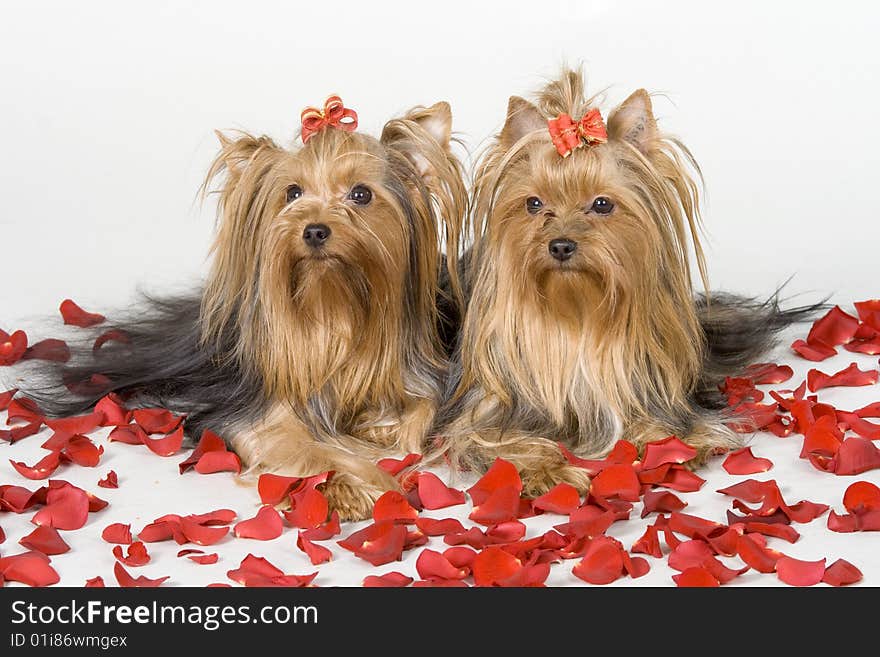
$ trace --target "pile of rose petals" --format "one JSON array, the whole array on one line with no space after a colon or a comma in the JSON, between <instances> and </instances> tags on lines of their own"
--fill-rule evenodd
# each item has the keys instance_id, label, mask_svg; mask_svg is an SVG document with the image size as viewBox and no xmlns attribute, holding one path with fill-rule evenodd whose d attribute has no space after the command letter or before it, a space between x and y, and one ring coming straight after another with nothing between
<instances>
[{"instance_id":1,"label":"pile of rose petals","mask_svg":"<svg viewBox=\"0 0 880 657\"><path fill-rule=\"evenodd\" d=\"M245 545L232 567L219 563L217 586L318 586L322 565L349 558L373 570L361 582L368 587L543 587L548 581L597 585L637 581L662 562L675 573L670 580L677 586L723 586L745 575L774 578L791 586L850 585L863 579L858 567L812 546L817 559L804 560L787 553L801 538L799 527L821 520L822 531L849 533L880 530L880 487L867 480L852 481L841 500L798 500L785 493L786 485L766 476L775 463L760 454L760 442L723 454L723 470L738 479L713 494L728 502L725 518L705 518L691 511L688 495L704 488L705 480L686 465L698 453L675 435L648 444L642 454L628 441L620 439L603 459L584 459L559 446L570 465L587 470L592 482L585 494L562 482L535 499L523 497L523 483L514 465L500 458L465 491L450 485L433 472L419 469L420 457L414 454L380 460L378 466L399 480L401 490L385 492L376 502L369 522L342 525L323 492L335 473L322 472L300 477L264 473L257 479L253 511L242 516L227 507L204 513L165 513L148 522L97 522L114 570L89 579L85 586L104 586L105 579L126 587L160 587L169 577L146 577L138 569L163 564L162 542L183 547L175 555L201 568L218 564L225 544ZM73 468L99 468L106 450L141 450L135 458L172 457L182 451L186 418L162 408L130 408L115 394L106 395L89 414L59 419L45 418L36 403L12 390L0 393L0 411L7 411L7 428L0 430L0 438L11 446L46 429L52 433L40 446L46 452L34 461L9 460L11 470L29 481L47 481L36 489L0 483L0 544L5 543L4 516L31 513L32 530L19 540L20 551L0 550L0 580L44 587L61 581L51 558L76 552L67 533L81 531L108 503L56 475ZM793 367L759 362L719 385L730 407L729 427L746 434L760 429L797 444L800 460L818 476L875 476L880 467L880 400L848 411L836 408L815 394L830 388L877 386L880 348L880 300L855 303L857 317L836 306L814 323L805 340L796 340L790 348L801 357L818 363L846 349L860 360L835 373L811 368L803 381L793 383ZM189 486L203 486L207 480L191 474L240 473L242 464L220 435L206 430L177 467ZM30 345L24 331L0 332L0 367L31 359L66 361L71 354L65 342L53 338ZM261 545L279 541L316 570L297 575L257 554ZM86 329L106 320L66 300L60 308L65 324ZM117 489L120 477L113 469L94 476L96 487ZM630 544L614 537L636 522L642 535ZM97 339L94 350L111 340L126 342L129 337L111 329ZM101 430L109 432L103 445L89 435ZM211 480L213 484L236 485L228 478ZM533 531L540 516L544 530ZM218 553L199 549L217 545Z\"/></svg>"}]
</instances>

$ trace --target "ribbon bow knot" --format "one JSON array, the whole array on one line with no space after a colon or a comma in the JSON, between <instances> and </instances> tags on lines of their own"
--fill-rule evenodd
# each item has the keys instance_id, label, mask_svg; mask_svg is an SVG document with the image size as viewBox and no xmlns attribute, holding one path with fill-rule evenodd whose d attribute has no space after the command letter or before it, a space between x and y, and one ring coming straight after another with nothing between
<instances>
[{"instance_id":1,"label":"ribbon bow knot","mask_svg":"<svg viewBox=\"0 0 880 657\"><path fill-rule=\"evenodd\" d=\"M548 127L552 141L558 152L562 157L566 157L575 149L584 145L591 146L607 142L607 130L599 110L594 108L585 113L579 121L574 122L571 116L565 113L559 114L557 118L548 120Z\"/></svg>"},{"instance_id":2,"label":"ribbon bow knot","mask_svg":"<svg viewBox=\"0 0 880 657\"><path fill-rule=\"evenodd\" d=\"M357 115L355 111L344 106L340 96L334 95L327 98L323 110L315 107L306 107L301 114L302 129L301 134L303 143L306 143L311 136L328 126L340 129L352 133L357 127Z\"/></svg>"}]
</instances>

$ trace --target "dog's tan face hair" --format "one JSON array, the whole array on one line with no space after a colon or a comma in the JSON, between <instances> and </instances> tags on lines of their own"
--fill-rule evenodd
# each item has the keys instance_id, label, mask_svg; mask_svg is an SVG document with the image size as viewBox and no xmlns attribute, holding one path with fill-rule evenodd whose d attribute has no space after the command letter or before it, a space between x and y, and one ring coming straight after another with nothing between
<instances>
[{"instance_id":1,"label":"dog's tan face hair","mask_svg":"<svg viewBox=\"0 0 880 657\"><path fill-rule=\"evenodd\" d=\"M488 412L495 423L528 424L542 435L576 445L592 440L598 452L638 417L669 416L671 427L688 415L687 397L699 370L703 345L693 303L689 254L693 248L701 275L705 274L698 235L697 164L683 145L658 131L648 94L640 89L607 116L608 143L574 149L567 158L560 157L551 141L546 120L564 112L578 120L593 104L584 97L581 74L569 71L542 91L535 104L518 97L511 98L504 127L483 159L477 177L473 232L476 237L472 296L462 335L462 379L458 395L477 389L499 401L501 410Z\"/></svg>"},{"instance_id":2,"label":"dog's tan face hair","mask_svg":"<svg viewBox=\"0 0 880 657\"><path fill-rule=\"evenodd\" d=\"M268 138L242 135L235 139L220 135L222 149L207 180L225 171L227 176L220 192L220 219L213 264L202 309L205 340L218 337L227 323L234 322L241 336L234 355L244 364L258 368L269 394L302 403L329 384L335 404L356 406L370 399L398 399L408 384L399 373L415 363L436 364L436 296L441 233L456 247L464 193L456 161L449 154L451 113L446 102L418 109L387 124L381 139L331 128L322 129L297 150L284 150Z\"/></svg>"}]
</instances>

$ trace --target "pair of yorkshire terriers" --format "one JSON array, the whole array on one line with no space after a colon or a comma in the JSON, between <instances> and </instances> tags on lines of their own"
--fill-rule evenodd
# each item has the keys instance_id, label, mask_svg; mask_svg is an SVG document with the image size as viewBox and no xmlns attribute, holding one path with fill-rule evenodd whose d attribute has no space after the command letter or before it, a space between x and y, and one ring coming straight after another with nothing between
<instances>
[{"instance_id":1,"label":"pair of yorkshire terriers","mask_svg":"<svg viewBox=\"0 0 880 657\"><path fill-rule=\"evenodd\" d=\"M252 473L270 471L299 476L336 471L323 492L343 519L367 518L376 498L399 484L375 465L379 457L416 451L448 458L453 466L481 470L499 456L519 467L527 494L539 495L561 481L588 488L587 471L566 462L558 443L580 456L599 456L621 437L639 445L674 434L698 449L698 460L738 443L726 425L716 384L725 376L761 354L777 329L805 312L725 295L699 296L692 288L689 255L692 249L705 285L705 267L698 237L698 167L681 142L658 131L648 94L639 89L604 119L584 93L582 75L568 70L539 93L535 103L511 97L505 125L481 161L469 195L460 163L450 151L451 113L447 102L417 108L387 123L378 139L356 131L357 117L336 98L303 113L302 145L288 151L267 137L220 135L222 147L205 183L219 179L219 223L210 274L204 287L190 297L155 299L116 326L130 336L129 344L105 348L63 371L63 382L86 397L44 396L45 409L59 414L90 405L111 389L140 404L161 404L187 413L191 436L208 427L226 438Z\"/></svg>"}]
</instances>

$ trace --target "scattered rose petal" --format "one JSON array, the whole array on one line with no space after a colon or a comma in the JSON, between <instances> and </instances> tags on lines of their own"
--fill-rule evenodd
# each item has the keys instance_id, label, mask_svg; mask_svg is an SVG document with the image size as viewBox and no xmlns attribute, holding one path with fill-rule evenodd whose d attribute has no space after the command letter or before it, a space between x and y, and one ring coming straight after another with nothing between
<instances>
[{"instance_id":1,"label":"scattered rose petal","mask_svg":"<svg viewBox=\"0 0 880 657\"><path fill-rule=\"evenodd\" d=\"M371 575L365 577L362 583L363 587L388 588L396 588L405 587L409 585L413 582L413 578L405 575L397 571L393 571L379 576Z\"/></svg>"},{"instance_id":2,"label":"scattered rose petal","mask_svg":"<svg viewBox=\"0 0 880 657\"><path fill-rule=\"evenodd\" d=\"M63 481L57 480L50 480L46 498L46 505L33 516L32 522L37 525L53 527L64 530L73 530L81 528L87 521L90 503L89 496L81 489Z\"/></svg>"},{"instance_id":3,"label":"scattered rose petal","mask_svg":"<svg viewBox=\"0 0 880 657\"><path fill-rule=\"evenodd\" d=\"M418 529L428 536L445 536L450 534L463 533L465 529L459 520L453 518L441 519L435 519L424 517L420 517L416 519L416 525Z\"/></svg>"},{"instance_id":4,"label":"scattered rose petal","mask_svg":"<svg viewBox=\"0 0 880 657\"><path fill-rule=\"evenodd\" d=\"M863 576L859 569L844 559L839 559L831 565L827 567L821 581L835 587L848 585L856 583L862 580Z\"/></svg>"},{"instance_id":5,"label":"scattered rose petal","mask_svg":"<svg viewBox=\"0 0 880 657\"><path fill-rule=\"evenodd\" d=\"M22 462L9 461L15 470L22 476L32 480L39 480L44 479L52 475L59 466L61 453L54 450L45 456L32 466L28 466Z\"/></svg>"},{"instance_id":6,"label":"scattered rose petal","mask_svg":"<svg viewBox=\"0 0 880 657\"><path fill-rule=\"evenodd\" d=\"M102 417L101 426L117 426L129 424L131 417L131 412L126 409L120 397L114 393L109 393L99 400L95 407L95 412L101 413Z\"/></svg>"},{"instance_id":7,"label":"scattered rose petal","mask_svg":"<svg viewBox=\"0 0 880 657\"><path fill-rule=\"evenodd\" d=\"M736 475L746 475L764 472L772 468L773 464L769 459L755 457L751 450L751 447L747 447L732 452L728 455L723 463L723 467L729 474Z\"/></svg>"},{"instance_id":8,"label":"scattered rose petal","mask_svg":"<svg viewBox=\"0 0 880 657\"><path fill-rule=\"evenodd\" d=\"M626 464L616 464L605 468L592 479L590 489L590 494L605 498L617 498L627 501L634 502L640 500L640 485L638 477L633 467Z\"/></svg>"},{"instance_id":9,"label":"scattered rose petal","mask_svg":"<svg viewBox=\"0 0 880 657\"><path fill-rule=\"evenodd\" d=\"M118 488L118 477L114 470L110 470L106 476L102 479L98 481L98 486L104 488L109 488L114 489Z\"/></svg>"},{"instance_id":10,"label":"scattered rose petal","mask_svg":"<svg viewBox=\"0 0 880 657\"><path fill-rule=\"evenodd\" d=\"M719 582L705 567L691 567L672 577L678 587L716 587L721 586Z\"/></svg>"},{"instance_id":11,"label":"scattered rose petal","mask_svg":"<svg viewBox=\"0 0 880 657\"><path fill-rule=\"evenodd\" d=\"M70 299L65 299L61 304L59 309L65 324L72 325L83 328L87 328L104 322L106 318L103 315L87 312Z\"/></svg>"},{"instance_id":12,"label":"scattered rose petal","mask_svg":"<svg viewBox=\"0 0 880 657\"><path fill-rule=\"evenodd\" d=\"M18 391L18 389L10 389L10 390L0 393L0 411L3 411L7 409L11 401L15 395Z\"/></svg>"},{"instance_id":13,"label":"scattered rose petal","mask_svg":"<svg viewBox=\"0 0 880 657\"><path fill-rule=\"evenodd\" d=\"M227 447L223 439L213 432L209 430L204 430L197 445L187 458L179 464L179 472L182 474L197 464L202 457L210 452L227 452ZM274 503L277 504L283 497L283 495Z\"/></svg>"},{"instance_id":14,"label":"scattered rose petal","mask_svg":"<svg viewBox=\"0 0 880 657\"><path fill-rule=\"evenodd\" d=\"M435 510L465 503L465 496L463 492L446 486L434 473L422 472L418 474L417 483L419 498L424 508L430 510Z\"/></svg>"},{"instance_id":15,"label":"scattered rose petal","mask_svg":"<svg viewBox=\"0 0 880 657\"><path fill-rule=\"evenodd\" d=\"M26 332L19 330L15 331L10 335L0 329L0 366L9 366L14 364L21 360L26 351L28 342Z\"/></svg>"},{"instance_id":16,"label":"scattered rose petal","mask_svg":"<svg viewBox=\"0 0 880 657\"><path fill-rule=\"evenodd\" d=\"M326 547L316 544L304 537L304 532L299 531L296 546L307 555L313 565L318 565L330 561L332 557L331 551Z\"/></svg>"},{"instance_id":17,"label":"scattered rose petal","mask_svg":"<svg viewBox=\"0 0 880 657\"><path fill-rule=\"evenodd\" d=\"M105 528L102 533L102 539L109 543L121 544L128 545L132 543L132 536L129 524L117 523L113 523Z\"/></svg>"},{"instance_id":18,"label":"scattered rose petal","mask_svg":"<svg viewBox=\"0 0 880 657\"><path fill-rule=\"evenodd\" d=\"M221 472L231 472L240 473L241 469L241 463L239 458L234 452L228 451L212 451L203 455L195 465L194 470L200 474L211 474Z\"/></svg>"},{"instance_id":19,"label":"scattered rose petal","mask_svg":"<svg viewBox=\"0 0 880 657\"><path fill-rule=\"evenodd\" d=\"M430 549L425 549L420 554L416 562L416 568L419 575L424 580L437 578L442 579L462 579L466 577L470 574L470 568L466 567L457 567L450 562L443 554Z\"/></svg>"},{"instance_id":20,"label":"scattered rose petal","mask_svg":"<svg viewBox=\"0 0 880 657\"><path fill-rule=\"evenodd\" d=\"M47 339L36 343L27 348L21 357L21 360L26 360L33 359L60 362L67 362L71 356L70 349L65 341L57 339Z\"/></svg>"},{"instance_id":21,"label":"scattered rose petal","mask_svg":"<svg viewBox=\"0 0 880 657\"><path fill-rule=\"evenodd\" d=\"M102 576L98 576L93 578L87 579L84 588L104 588L105 584Z\"/></svg>"},{"instance_id":22,"label":"scattered rose petal","mask_svg":"<svg viewBox=\"0 0 880 657\"><path fill-rule=\"evenodd\" d=\"M64 541L56 529L51 527L37 527L28 535L20 539L19 543L26 548L40 552L47 555L55 555L65 553L71 549Z\"/></svg>"},{"instance_id":23,"label":"scattered rose petal","mask_svg":"<svg viewBox=\"0 0 880 657\"><path fill-rule=\"evenodd\" d=\"M92 348L93 353L97 353L106 342L114 341L126 344L130 343L130 337L124 331L116 329L111 329L101 334L95 341Z\"/></svg>"},{"instance_id":24,"label":"scattered rose petal","mask_svg":"<svg viewBox=\"0 0 880 657\"><path fill-rule=\"evenodd\" d=\"M258 511L255 517L241 521L234 526L233 533L240 538L249 538L257 540L272 540L281 536L283 529L283 524L282 519L277 510L270 505L264 505Z\"/></svg>"},{"instance_id":25,"label":"scattered rose petal","mask_svg":"<svg viewBox=\"0 0 880 657\"><path fill-rule=\"evenodd\" d=\"M647 491L644 496L644 504L641 517L644 518L651 513L656 512L666 513L670 512L679 511L688 505L674 494L667 491Z\"/></svg>"},{"instance_id":26,"label":"scattered rose petal","mask_svg":"<svg viewBox=\"0 0 880 657\"><path fill-rule=\"evenodd\" d=\"M824 360L837 354L837 351L832 347L819 343L813 344L809 344L803 340L797 339L791 345L791 349L805 359L816 362Z\"/></svg>"},{"instance_id":27,"label":"scattered rose petal","mask_svg":"<svg viewBox=\"0 0 880 657\"><path fill-rule=\"evenodd\" d=\"M181 448L184 436L184 429L181 424L176 430L160 439L145 438L143 442L153 453L163 457L168 457L177 453Z\"/></svg>"},{"instance_id":28,"label":"scattered rose petal","mask_svg":"<svg viewBox=\"0 0 880 657\"><path fill-rule=\"evenodd\" d=\"M402 459L387 458L379 460L377 464L379 468L384 470L393 476L396 476L406 469L418 464L422 458L420 454L409 454Z\"/></svg>"},{"instance_id":29,"label":"scattered rose petal","mask_svg":"<svg viewBox=\"0 0 880 657\"><path fill-rule=\"evenodd\" d=\"M144 543L137 541L127 547L127 554L123 557L123 550L121 545L115 545L112 551L115 558L120 562L130 567L137 567L145 565L151 560Z\"/></svg>"},{"instance_id":30,"label":"scattered rose petal","mask_svg":"<svg viewBox=\"0 0 880 657\"><path fill-rule=\"evenodd\" d=\"M388 521L406 524L414 523L418 516L418 511L410 505L405 496L397 491L387 491L380 496L374 504L373 517L377 523Z\"/></svg>"},{"instance_id":31,"label":"scattered rose petal","mask_svg":"<svg viewBox=\"0 0 880 657\"><path fill-rule=\"evenodd\" d=\"M796 559L786 556L781 556L776 563L776 570L778 578L785 583L794 586L812 586L819 583L822 579L825 573L825 558L818 561L809 562Z\"/></svg>"},{"instance_id":32,"label":"scattered rose petal","mask_svg":"<svg viewBox=\"0 0 880 657\"><path fill-rule=\"evenodd\" d=\"M878 380L878 370L860 370L856 363L852 363L847 367L832 375L828 375L816 369L812 369L808 372L807 381L808 388L811 392L815 392L824 388L839 386L863 386L876 384Z\"/></svg>"},{"instance_id":33,"label":"scattered rose petal","mask_svg":"<svg viewBox=\"0 0 880 657\"><path fill-rule=\"evenodd\" d=\"M304 587L309 585L318 573L301 576L295 575L288 575L263 558L248 554L242 561L238 568L228 571L227 575L231 579L247 587L266 587L270 586L281 587Z\"/></svg>"},{"instance_id":34,"label":"scattered rose petal","mask_svg":"<svg viewBox=\"0 0 880 657\"><path fill-rule=\"evenodd\" d=\"M7 581L16 581L32 587L42 587L58 583L61 579L50 563L49 557L40 552L29 551L19 554L0 557L0 576Z\"/></svg>"},{"instance_id":35,"label":"scattered rose petal","mask_svg":"<svg viewBox=\"0 0 880 657\"><path fill-rule=\"evenodd\" d=\"M132 587L137 588L149 588L158 587L169 578L169 576L161 577L157 579L151 579L144 576L133 578L125 569L121 563L117 561L114 566L114 574L120 586L128 588Z\"/></svg>"},{"instance_id":36,"label":"scattered rose petal","mask_svg":"<svg viewBox=\"0 0 880 657\"><path fill-rule=\"evenodd\" d=\"M351 551L358 557L367 561L376 567L393 561L400 560L407 536L407 529L402 525L396 524L390 521L375 523L351 534L345 539L337 542L342 547Z\"/></svg>"},{"instance_id":37,"label":"scattered rose petal","mask_svg":"<svg viewBox=\"0 0 880 657\"><path fill-rule=\"evenodd\" d=\"M565 482L558 484L545 494L535 499L532 503L533 507L542 510L563 515L567 515L573 512L580 504L580 495L575 487Z\"/></svg>"},{"instance_id":38,"label":"scattered rose petal","mask_svg":"<svg viewBox=\"0 0 880 657\"><path fill-rule=\"evenodd\" d=\"M791 367L787 365L780 365L772 363L757 363L747 367L744 374L748 378L752 380L755 385L772 384L776 384L784 382L790 379L793 375L793 371Z\"/></svg>"}]
</instances>

